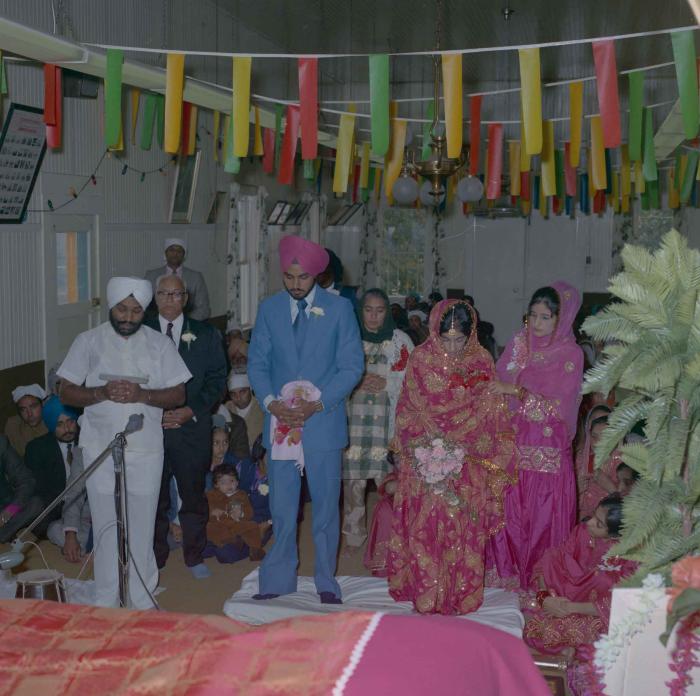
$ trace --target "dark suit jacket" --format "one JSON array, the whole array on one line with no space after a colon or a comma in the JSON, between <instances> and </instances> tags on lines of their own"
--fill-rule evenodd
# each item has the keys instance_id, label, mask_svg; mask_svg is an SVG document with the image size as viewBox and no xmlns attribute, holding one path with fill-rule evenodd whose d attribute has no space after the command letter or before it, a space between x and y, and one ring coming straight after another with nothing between
<instances>
[{"instance_id":1,"label":"dark suit jacket","mask_svg":"<svg viewBox=\"0 0 700 696\"><path fill-rule=\"evenodd\" d=\"M0 434L0 512L8 505L13 503L23 508L35 493L35 481L31 471L27 468L22 459L11 446L6 436Z\"/></svg>"},{"instance_id":2,"label":"dark suit jacket","mask_svg":"<svg viewBox=\"0 0 700 696\"><path fill-rule=\"evenodd\" d=\"M193 376L186 384L186 405L192 409L197 421L190 420L178 429L165 431L166 437L179 432L184 436L188 433L201 432L203 428L211 429L211 410L221 398L226 386L227 370L226 356L224 351L222 338L218 330L209 324L185 317L178 350L180 355ZM156 316L155 320L148 320L144 323L157 331L161 331L159 320ZM189 332L196 338L188 343L181 338ZM207 438L211 433L207 432Z\"/></svg>"},{"instance_id":3,"label":"dark suit jacket","mask_svg":"<svg viewBox=\"0 0 700 696\"><path fill-rule=\"evenodd\" d=\"M32 473L36 481L35 494L39 496L45 505L49 504L66 486L66 475L63 457L57 440L54 434L50 432L28 443L25 454L25 463Z\"/></svg>"}]
</instances>

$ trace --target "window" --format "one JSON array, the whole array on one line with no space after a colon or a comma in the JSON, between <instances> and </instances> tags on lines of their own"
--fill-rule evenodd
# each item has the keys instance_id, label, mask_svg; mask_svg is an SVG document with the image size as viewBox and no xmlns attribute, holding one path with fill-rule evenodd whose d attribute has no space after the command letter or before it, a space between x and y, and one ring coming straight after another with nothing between
<instances>
[{"instance_id":1,"label":"window","mask_svg":"<svg viewBox=\"0 0 700 696\"><path fill-rule=\"evenodd\" d=\"M425 238L427 224L425 212L420 210L392 208L385 211L383 215L383 238L379 245L377 272L380 286L391 296L404 296L411 292L422 292L425 284L424 277Z\"/></svg>"},{"instance_id":2,"label":"window","mask_svg":"<svg viewBox=\"0 0 700 696\"><path fill-rule=\"evenodd\" d=\"M84 231L56 232L56 266L57 288L57 301L59 305L66 305L89 301L89 231Z\"/></svg>"}]
</instances>

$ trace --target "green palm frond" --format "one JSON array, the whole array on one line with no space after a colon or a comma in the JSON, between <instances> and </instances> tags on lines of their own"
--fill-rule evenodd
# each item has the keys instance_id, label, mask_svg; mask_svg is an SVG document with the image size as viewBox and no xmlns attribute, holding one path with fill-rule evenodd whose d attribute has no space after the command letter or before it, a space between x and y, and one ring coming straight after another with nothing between
<instances>
[{"instance_id":1,"label":"green palm frond","mask_svg":"<svg viewBox=\"0 0 700 696\"><path fill-rule=\"evenodd\" d=\"M620 449L621 453L622 461L636 471L643 477L647 474L649 465L650 453L648 448L645 444L637 442L623 445Z\"/></svg>"}]
</instances>

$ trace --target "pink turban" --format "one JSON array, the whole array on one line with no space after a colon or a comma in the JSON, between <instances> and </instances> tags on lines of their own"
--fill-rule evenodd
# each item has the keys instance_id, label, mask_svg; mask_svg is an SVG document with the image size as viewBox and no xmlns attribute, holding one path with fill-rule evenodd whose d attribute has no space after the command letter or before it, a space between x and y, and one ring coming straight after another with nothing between
<instances>
[{"instance_id":1,"label":"pink turban","mask_svg":"<svg viewBox=\"0 0 700 696\"><path fill-rule=\"evenodd\" d=\"M291 265L297 263L305 272L314 276L318 275L324 271L328 265L329 261L329 257L327 252L324 248L317 244L295 235L287 235L280 240L279 249L281 267L283 272L287 270Z\"/></svg>"}]
</instances>

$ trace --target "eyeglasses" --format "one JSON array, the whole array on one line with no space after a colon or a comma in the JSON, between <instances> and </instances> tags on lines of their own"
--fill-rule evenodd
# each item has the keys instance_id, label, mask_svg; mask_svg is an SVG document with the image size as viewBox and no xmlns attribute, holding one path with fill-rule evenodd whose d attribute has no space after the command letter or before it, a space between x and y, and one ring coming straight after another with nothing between
<instances>
[{"instance_id":1,"label":"eyeglasses","mask_svg":"<svg viewBox=\"0 0 700 696\"><path fill-rule=\"evenodd\" d=\"M187 293L184 291L175 291L171 292L161 291L157 291L157 296L162 299L181 301Z\"/></svg>"}]
</instances>

